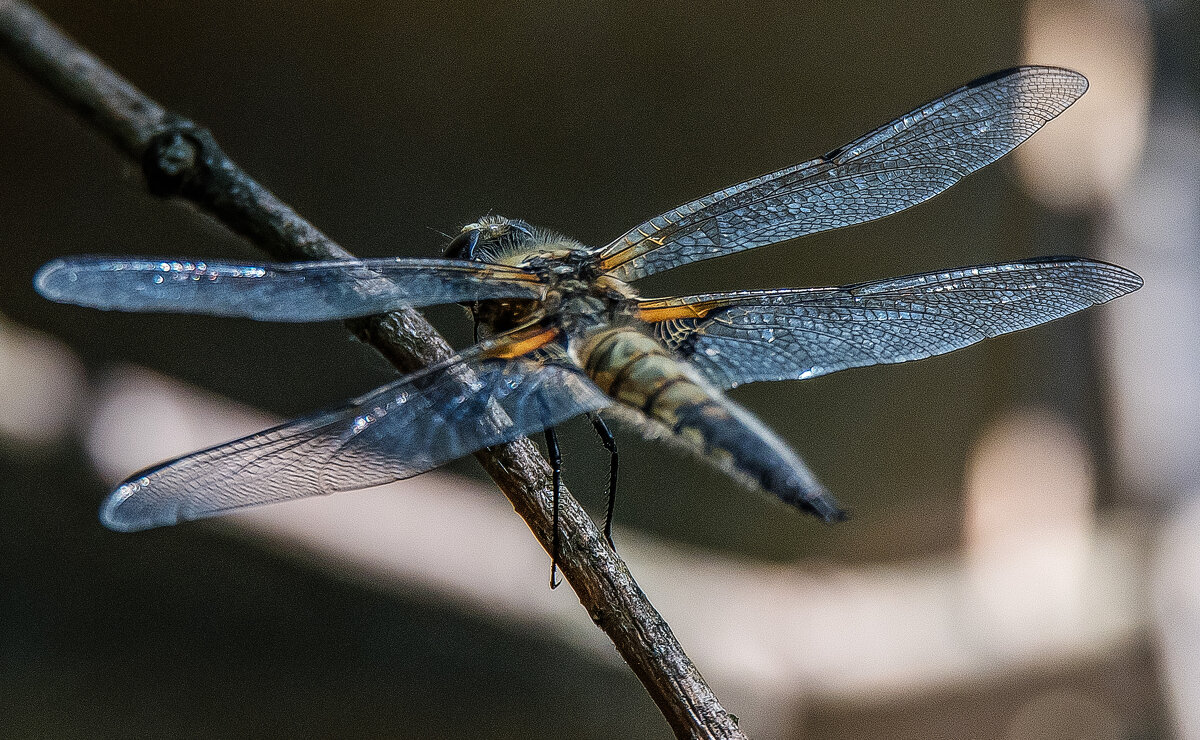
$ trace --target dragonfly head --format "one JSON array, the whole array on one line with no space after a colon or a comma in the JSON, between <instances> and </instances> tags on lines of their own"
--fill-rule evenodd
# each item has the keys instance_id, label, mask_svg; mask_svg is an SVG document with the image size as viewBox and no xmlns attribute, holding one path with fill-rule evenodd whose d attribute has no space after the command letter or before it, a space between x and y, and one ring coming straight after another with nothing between
<instances>
[{"instance_id":1,"label":"dragonfly head","mask_svg":"<svg viewBox=\"0 0 1200 740\"><path fill-rule=\"evenodd\" d=\"M535 237L534 229L525 221L497 216L488 216L463 227L460 234L451 241L444 251L445 258L487 262L500 262L503 256L519 252Z\"/></svg>"}]
</instances>

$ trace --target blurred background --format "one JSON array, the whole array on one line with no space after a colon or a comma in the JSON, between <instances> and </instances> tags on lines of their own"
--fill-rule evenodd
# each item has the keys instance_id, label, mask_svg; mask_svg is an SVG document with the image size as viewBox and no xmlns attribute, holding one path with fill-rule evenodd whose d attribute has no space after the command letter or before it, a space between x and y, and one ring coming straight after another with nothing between
<instances>
[{"instance_id":1,"label":"blurred background","mask_svg":"<svg viewBox=\"0 0 1200 740\"><path fill-rule=\"evenodd\" d=\"M815 156L979 75L1024 62L1067 65L1090 77L1089 94L1010 157L923 206L882 221L678 270L640 282L644 295L828 285L1046 254L1079 254L1124 264L1146 278L1141 292L1059 322L924 362L846 372L803 383L755 384L733 394L794 445L857 516L838 528L819 525L625 429L616 540L642 585L722 700L752 736L766 738L1200 738L1200 402L1200 85L1198 5L1187 0L1107 0L898 4L878 2L624 4L484 3L87 2L47 0L38 7L160 103L209 125L232 158L340 243L361 256L434 256L456 229L488 212L523 218L599 246L645 218L712 190ZM70 253L256 257L256 251L189 207L146 196L133 167L4 61L0 65L0 528L0 725L5 736L669 737L667 724L568 589L546 590L548 559L472 459L402 484L130 536L102 530L95 509L111 485L138 468L361 393L393 377L392 369L337 325L285 326L191 317L106 314L44 302L31 291L32 272L47 259ZM601 512L607 458L584 422L564 428L567 483L593 512ZM457 346L469 342L469 322L454 308L429 312Z\"/></svg>"}]
</instances>

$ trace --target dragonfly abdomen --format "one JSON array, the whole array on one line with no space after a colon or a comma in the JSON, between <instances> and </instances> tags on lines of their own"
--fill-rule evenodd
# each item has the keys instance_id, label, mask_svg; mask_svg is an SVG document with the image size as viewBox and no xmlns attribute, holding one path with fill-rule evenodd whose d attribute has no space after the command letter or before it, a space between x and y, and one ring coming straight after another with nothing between
<instances>
[{"instance_id":1,"label":"dragonfly abdomen","mask_svg":"<svg viewBox=\"0 0 1200 740\"><path fill-rule=\"evenodd\" d=\"M591 344L585 362L585 371L604 392L621 403L639 410L646 415L668 422L670 409L682 403L700 401L708 396L697 384L698 376L688 366L678 360L656 340L636 330L628 329L613 329L604 334Z\"/></svg>"},{"instance_id":2,"label":"dragonfly abdomen","mask_svg":"<svg viewBox=\"0 0 1200 740\"><path fill-rule=\"evenodd\" d=\"M795 453L768 428L706 381L691 366L675 357L655 339L634 329L612 329L591 343L583 364L588 375L606 394L672 432L665 437L683 440L704 459L789 503L826 521L842 520L845 515Z\"/></svg>"}]
</instances>

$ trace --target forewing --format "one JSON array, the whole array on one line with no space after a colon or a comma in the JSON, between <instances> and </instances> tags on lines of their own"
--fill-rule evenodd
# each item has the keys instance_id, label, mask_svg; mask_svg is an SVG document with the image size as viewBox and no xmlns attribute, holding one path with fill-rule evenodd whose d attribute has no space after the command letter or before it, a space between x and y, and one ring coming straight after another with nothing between
<instances>
[{"instance_id":1,"label":"forewing","mask_svg":"<svg viewBox=\"0 0 1200 740\"><path fill-rule=\"evenodd\" d=\"M289 322L311 322L377 314L403 306L415 307L498 298L541 298L543 287L537 274L516 268L455 260L398 258L268 264L247 262L95 257L84 256L55 260L42 267L35 279L36 290L53 301L109 310L148 312L177 312Z\"/></svg>"},{"instance_id":2,"label":"forewing","mask_svg":"<svg viewBox=\"0 0 1200 740\"><path fill-rule=\"evenodd\" d=\"M836 288L723 293L643 302L644 317L675 315L654 323L655 335L698 367L712 382L726 388L754 381L810 378L848 368L908 361L949 352L993 336L1031 327L1116 298L1137 289L1143 283L1136 274L1111 264L1072 258L1046 258L890 279Z\"/></svg>"},{"instance_id":3,"label":"forewing","mask_svg":"<svg viewBox=\"0 0 1200 740\"><path fill-rule=\"evenodd\" d=\"M1058 115L1087 90L1087 80L1076 72L1052 67L1021 67L982 77L820 158L721 190L662 214L633 229L604 248L601 265L614 276L629 281L695 261L716 257L813 233L872 220L900 211L937 195L968 174L1000 158Z\"/></svg>"},{"instance_id":4,"label":"forewing","mask_svg":"<svg viewBox=\"0 0 1200 740\"><path fill-rule=\"evenodd\" d=\"M511 441L613 402L577 369L564 365L547 365L525 358L465 361L436 372L422 372L384 386L342 408L319 413L143 471L120 485L101 509L101 521L112 530L134 531L205 517L237 508L373 486L413 476L484 447Z\"/></svg>"}]
</instances>

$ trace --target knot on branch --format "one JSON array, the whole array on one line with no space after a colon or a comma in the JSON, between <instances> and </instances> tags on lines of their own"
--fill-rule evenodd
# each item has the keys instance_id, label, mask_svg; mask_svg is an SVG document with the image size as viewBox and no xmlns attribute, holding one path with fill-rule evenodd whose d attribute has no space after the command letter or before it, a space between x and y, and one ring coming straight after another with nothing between
<instances>
[{"instance_id":1,"label":"knot on branch","mask_svg":"<svg viewBox=\"0 0 1200 740\"><path fill-rule=\"evenodd\" d=\"M182 118L166 122L166 126L149 140L142 154L142 168L149 192L160 197L186 195L200 191L212 184L213 178L225 156L208 130Z\"/></svg>"}]
</instances>

